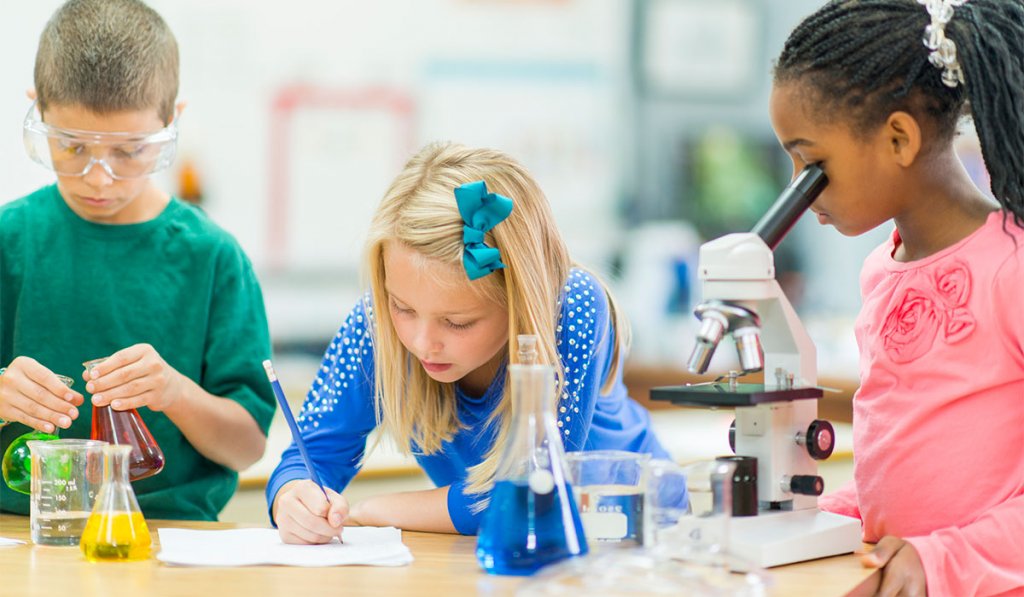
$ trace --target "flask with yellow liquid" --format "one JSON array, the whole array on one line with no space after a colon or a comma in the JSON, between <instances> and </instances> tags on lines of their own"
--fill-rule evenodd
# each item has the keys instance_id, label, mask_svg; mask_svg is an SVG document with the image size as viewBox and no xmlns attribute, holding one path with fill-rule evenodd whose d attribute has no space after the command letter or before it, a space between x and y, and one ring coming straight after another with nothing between
<instances>
[{"instance_id":1,"label":"flask with yellow liquid","mask_svg":"<svg viewBox=\"0 0 1024 597\"><path fill-rule=\"evenodd\" d=\"M148 559L151 554L151 536L129 481L129 457L133 447L126 445L105 445L104 479L96 502L81 538L80 544L85 557L90 561L131 561Z\"/></svg>"}]
</instances>

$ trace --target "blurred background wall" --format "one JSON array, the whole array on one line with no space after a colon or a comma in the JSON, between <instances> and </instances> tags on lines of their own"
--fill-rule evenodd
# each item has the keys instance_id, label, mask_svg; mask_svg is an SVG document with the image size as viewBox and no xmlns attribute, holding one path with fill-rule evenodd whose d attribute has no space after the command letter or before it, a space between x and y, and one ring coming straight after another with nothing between
<instances>
[{"instance_id":1,"label":"blurred background wall","mask_svg":"<svg viewBox=\"0 0 1024 597\"><path fill-rule=\"evenodd\" d=\"M164 188L197 203L239 240L254 262L263 285L278 367L297 409L326 344L363 289L359 271L361 242L373 208L407 159L428 141L447 140L502 149L522 161L541 182L574 257L604 274L633 322L632 366L681 369L693 342L692 305L700 298L695 273L699 243L724 233L749 230L790 178L792 166L773 136L767 113L772 63L793 25L821 4L818 0L262 0L150 0L176 33L181 51L180 149L174 168L158 176ZM821 375L857 382L856 351L851 325L859 305L858 273L863 257L890 232L890 225L852 240L805 217L776 251L778 276L816 342ZM12 200L52 181L52 174L28 161L20 140L38 35L60 0L4 1L0 18L0 202ZM680 412L655 417L677 459L722 452L729 417L721 414L711 423ZM264 460L243 476L246 521L265 516L259 490L289 437L278 419ZM966 134L962 154L967 167L987 189L978 150ZM411 462L384 454L369 468L414 471ZM731 351L722 349L712 369L726 370ZM839 481L849 476L849 457L838 473ZM421 476L403 486L427 485Z\"/></svg>"},{"instance_id":2,"label":"blurred background wall","mask_svg":"<svg viewBox=\"0 0 1024 597\"><path fill-rule=\"evenodd\" d=\"M751 227L790 175L790 165L774 139L767 116L771 63L791 27L819 3L813 0L377 0L294 0L288 3L245 0L152 0L177 35L181 50L181 100L188 102L180 121L180 152L174 168L161 177L165 188L197 199L210 215L238 238L255 263L264 283L273 335L279 347L320 351L358 294L361 240L374 206L406 159L426 142L446 139L501 148L524 162L541 181L571 249L580 260L609 275L635 320L637 359L677 363L684 340L665 337L666 321L688 326L696 247L703 238ZM16 198L51 180L50 174L27 160L19 138L38 36L59 0L5 3L0 20L0 161L3 165L0 202ZM857 306L856 274L860 258L878 237L850 240L805 221L780 254L779 270L792 272L794 299L805 313L853 314Z\"/></svg>"}]
</instances>

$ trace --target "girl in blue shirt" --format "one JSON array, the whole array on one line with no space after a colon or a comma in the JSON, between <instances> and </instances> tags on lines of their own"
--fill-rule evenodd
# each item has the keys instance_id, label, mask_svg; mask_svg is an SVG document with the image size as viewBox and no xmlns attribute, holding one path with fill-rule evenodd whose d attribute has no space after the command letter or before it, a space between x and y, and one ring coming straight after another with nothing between
<instances>
[{"instance_id":1,"label":"girl in blue shirt","mask_svg":"<svg viewBox=\"0 0 1024 597\"><path fill-rule=\"evenodd\" d=\"M409 530L474 534L493 483L498 458L509 434L511 408L506 366L517 351L516 334L536 334L538 361L557 364L557 404L553 405L566 450L619 449L668 457L654 435L647 411L627 396L621 372L627 326L610 295L597 276L572 262L544 195L530 174L517 162L498 151L435 143L413 157L389 188L372 221L365 253L370 290L355 306L328 347L299 417L299 426L329 498L310 480L294 443L286 449L266 488L271 514L285 543L324 543L341 534L342 525L393 526ZM404 453L413 455L438 488L376 497L350 505L339 493L356 474L366 452L367 435L380 426Z\"/></svg>"}]
</instances>

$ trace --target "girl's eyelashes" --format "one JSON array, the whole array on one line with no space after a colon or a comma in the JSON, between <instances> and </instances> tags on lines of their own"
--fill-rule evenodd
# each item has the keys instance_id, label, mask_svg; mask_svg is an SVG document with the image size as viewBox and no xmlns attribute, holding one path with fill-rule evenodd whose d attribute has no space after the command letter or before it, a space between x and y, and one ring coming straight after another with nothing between
<instances>
[{"instance_id":1,"label":"girl's eyelashes","mask_svg":"<svg viewBox=\"0 0 1024 597\"><path fill-rule=\"evenodd\" d=\"M476 323L472 321L464 323L456 323L450 320L445 320L447 326L456 330L464 330L470 328Z\"/></svg>"},{"instance_id":2,"label":"girl's eyelashes","mask_svg":"<svg viewBox=\"0 0 1024 597\"><path fill-rule=\"evenodd\" d=\"M414 312L412 309L401 306L392 298L389 302L392 309L399 313L405 314Z\"/></svg>"},{"instance_id":3,"label":"girl's eyelashes","mask_svg":"<svg viewBox=\"0 0 1024 597\"><path fill-rule=\"evenodd\" d=\"M455 330L465 330L475 325L476 321L471 321L463 323L458 323L446 318L443 323L448 327ZM411 315L415 313L413 309L401 306L393 298L388 300L390 306L398 315Z\"/></svg>"}]
</instances>

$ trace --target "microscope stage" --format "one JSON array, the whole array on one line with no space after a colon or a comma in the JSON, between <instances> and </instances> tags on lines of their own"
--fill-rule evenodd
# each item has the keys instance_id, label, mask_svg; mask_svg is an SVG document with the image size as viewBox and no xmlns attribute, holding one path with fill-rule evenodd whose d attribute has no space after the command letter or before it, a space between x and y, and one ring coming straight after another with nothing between
<instances>
[{"instance_id":1,"label":"microscope stage","mask_svg":"<svg viewBox=\"0 0 1024 597\"><path fill-rule=\"evenodd\" d=\"M763 384L739 383L734 384L714 382L698 384L651 388L650 395L651 400L663 400L679 405L710 407L742 407L774 402L780 402L804 399L817 399L823 397L823 390L818 387L802 387L784 388L768 387Z\"/></svg>"}]
</instances>

